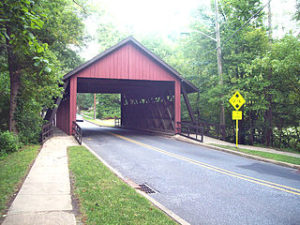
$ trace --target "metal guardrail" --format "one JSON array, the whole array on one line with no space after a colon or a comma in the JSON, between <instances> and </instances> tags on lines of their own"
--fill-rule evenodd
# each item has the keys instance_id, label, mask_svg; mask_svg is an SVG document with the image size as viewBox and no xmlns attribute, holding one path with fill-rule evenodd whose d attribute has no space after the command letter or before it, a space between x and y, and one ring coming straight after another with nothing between
<instances>
[{"instance_id":1,"label":"metal guardrail","mask_svg":"<svg viewBox=\"0 0 300 225\"><path fill-rule=\"evenodd\" d=\"M114 126L117 127L121 127L121 119L119 118L115 118L114 122Z\"/></svg>"},{"instance_id":2,"label":"metal guardrail","mask_svg":"<svg viewBox=\"0 0 300 225\"><path fill-rule=\"evenodd\" d=\"M49 122L47 123L42 126L41 139L42 144L51 137L52 137L53 133L53 126L51 122Z\"/></svg>"},{"instance_id":3,"label":"metal guardrail","mask_svg":"<svg viewBox=\"0 0 300 225\"><path fill-rule=\"evenodd\" d=\"M204 128L200 126L192 123L193 122L177 122L180 128L180 135L184 136L197 141L202 142L203 142Z\"/></svg>"},{"instance_id":4,"label":"metal guardrail","mask_svg":"<svg viewBox=\"0 0 300 225\"><path fill-rule=\"evenodd\" d=\"M74 121L73 120L72 127L72 133L77 141L81 146L82 143L82 130L80 126Z\"/></svg>"}]
</instances>

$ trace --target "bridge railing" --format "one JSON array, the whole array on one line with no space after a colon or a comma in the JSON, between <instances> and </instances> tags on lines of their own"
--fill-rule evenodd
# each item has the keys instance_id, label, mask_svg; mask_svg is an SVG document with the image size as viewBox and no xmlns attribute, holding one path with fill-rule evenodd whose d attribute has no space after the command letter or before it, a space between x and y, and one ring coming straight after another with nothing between
<instances>
[{"instance_id":1,"label":"bridge railing","mask_svg":"<svg viewBox=\"0 0 300 225\"><path fill-rule=\"evenodd\" d=\"M81 146L82 143L82 130L80 126L74 121L73 120L72 127L72 132L74 136L74 137Z\"/></svg>"},{"instance_id":2,"label":"bridge railing","mask_svg":"<svg viewBox=\"0 0 300 225\"><path fill-rule=\"evenodd\" d=\"M212 123L199 120L197 123L198 126L203 127L203 131L204 135L210 137L222 140L225 140L226 136L226 127L222 125L216 123Z\"/></svg>"},{"instance_id":3,"label":"bridge railing","mask_svg":"<svg viewBox=\"0 0 300 225\"><path fill-rule=\"evenodd\" d=\"M193 122L181 121L183 122L177 122L177 123L180 128L180 133L181 135L197 141L202 142L203 142L203 136L204 132L203 127L200 126L196 124L191 123Z\"/></svg>"},{"instance_id":4,"label":"bridge railing","mask_svg":"<svg viewBox=\"0 0 300 225\"><path fill-rule=\"evenodd\" d=\"M49 122L47 123L43 125L42 124L41 140L42 144L47 140L53 135L53 126L51 122Z\"/></svg>"},{"instance_id":5,"label":"bridge railing","mask_svg":"<svg viewBox=\"0 0 300 225\"><path fill-rule=\"evenodd\" d=\"M114 122L114 126L117 127L121 127L121 119L119 118L115 118Z\"/></svg>"},{"instance_id":6,"label":"bridge railing","mask_svg":"<svg viewBox=\"0 0 300 225\"><path fill-rule=\"evenodd\" d=\"M181 135L186 136L190 138L196 139L202 142L203 142L203 137L204 135L210 137L222 140L225 140L226 136L226 131L225 126L221 126L220 124L205 122L207 121L199 121L195 123L194 123L190 121L181 121L183 122L178 122L179 127L180 127L179 131Z\"/></svg>"}]
</instances>

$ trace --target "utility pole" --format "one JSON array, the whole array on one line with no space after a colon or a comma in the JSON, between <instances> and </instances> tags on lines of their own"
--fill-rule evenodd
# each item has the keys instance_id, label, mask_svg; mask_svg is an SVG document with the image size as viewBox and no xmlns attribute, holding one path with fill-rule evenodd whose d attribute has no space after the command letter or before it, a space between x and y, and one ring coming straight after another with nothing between
<instances>
[{"instance_id":1,"label":"utility pole","mask_svg":"<svg viewBox=\"0 0 300 225\"><path fill-rule=\"evenodd\" d=\"M219 83L221 87L223 86L222 63L222 56L221 47L220 30L218 16L218 2L219 1L215 0L215 18L216 28L215 26L216 34L216 38L217 56L218 71L219 79L220 77ZM224 127L225 127L225 115L224 104L223 99L220 108L220 125ZM222 96L223 98L223 95Z\"/></svg>"},{"instance_id":2,"label":"utility pole","mask_svg":"<svg viewBox=\"0 0 300 225\"><path fill-rule=\"evenodd\" d=\"M272 43L272 19L271 4L271 0L269 0L268 3L268 25L269 33L268 31L269 37L269 42Z\"/></svg>"},{"instance_id":3,"label":"utility pole","mask_svg":"<svg viewBox=\"0 0 300 225\"><path fill-rule=\"evenodd\" d=\"M267 91L268 89L268 93L266 97L266 98L269 104L269 106L265 113L265 115L267 122L266 134L265 135L266 141L266 145L269 146L269 145L273 146L273 127L272 125L273 121L272 102L273 100L271 92L272 86L268 86ZM272 17L271 4L271 0L269 0L268 3L268 30L269 42L270 48L273 47L271 46L273 41L272 36ZM272 80L272 67L271 65L269 69L268 80Z\"/></svg>"},{"instance_id":4,"label":"utility pole","mask_svg":"<svg viewBox=\"0 0 300 225\"><path fill-rule=\"evenodd\" d=\"M96 118L96 95L94 92L94 121Z\"/></svg>"}]
</instances>

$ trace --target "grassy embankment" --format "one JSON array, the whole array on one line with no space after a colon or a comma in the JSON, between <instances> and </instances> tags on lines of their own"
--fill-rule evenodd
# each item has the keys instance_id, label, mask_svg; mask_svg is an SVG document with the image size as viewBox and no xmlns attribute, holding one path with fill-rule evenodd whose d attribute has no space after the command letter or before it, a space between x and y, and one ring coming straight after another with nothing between
<instances>
[{"instance_id":1,"label":"grassy embankment","mask_svg":"<svg viewBox=\"0 0 300 225\"><path fill-rule=\"evenodd\" d=\"M83 146L68 147L69 162L69 166L73 176L74 182L74 192L80 203L80 210L82 214L82 219L85 224L156 224L176 224L176 223L155 207L147 200L117 177Z\"/></svg>"},{"instance_id":2,"label":"grassy embankment","mask_svg":"<svg viewBox=\"0 0 300 225\"><path fill-rule=\"evenodd\" d=\"M38 150L41 147L38 145L33 145L31 146L26 146L21 150L17 152L11 153L0 157L0 215L2 215L11 196L17 191L19 186L23 180L24 176L26 175L31 164L36 157Z\"/></svg>"},{"instance_id":3,"label":"grassy embankment","mask_svg":"<svg viewBox=\"0 0 300 225\"><path fill-rule=\"evenodd\" d=\"M263 158L272 159L277 161L290 163L298 165L300 165L300 158L298 158L290 156L278 154L266 152L259 151L246 149L240 148L237 149L236 147L223 145L216 144L212 144L218 147L224 148L235 151L246 153L250 155L253 155L258 156Z\"/></svg>"},{"instance_id":4,"label":"grassy embankment","mask_svg":"<svg viewBox=\"0 0 300 225\"><path fill-rule=\"evenodd\" d=\"M97 119L95 120L91 117L84 115L83 116L84 120L86 120L101 126L112 127L116 126L115 125L115 120L113 119L109 119L103 120Z\"/></svg>"}]
</instances>

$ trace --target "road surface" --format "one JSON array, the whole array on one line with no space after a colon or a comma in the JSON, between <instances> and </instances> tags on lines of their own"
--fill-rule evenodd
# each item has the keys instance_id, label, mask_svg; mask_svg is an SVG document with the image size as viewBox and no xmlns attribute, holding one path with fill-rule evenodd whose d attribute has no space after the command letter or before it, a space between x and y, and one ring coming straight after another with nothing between
<instances>
[{"instance_id":1,"label":"road surface","mask_svg":"<svg viewBox=\"0 0 300 225\"><path fill-rule=\"evenodd\" d=\"M83 141L101 157L124 176L139 184L146 184L157 192L149 195L187 221L192 224L244 224L258 225L271 224L300 225L300 172L294 169L288 168L206 148L201 146L175 140L169 137L151 135L129 130L113 128L101 128L88 122L84 122L79 124L83 129Z\"/></svg>"}]
</instances>

